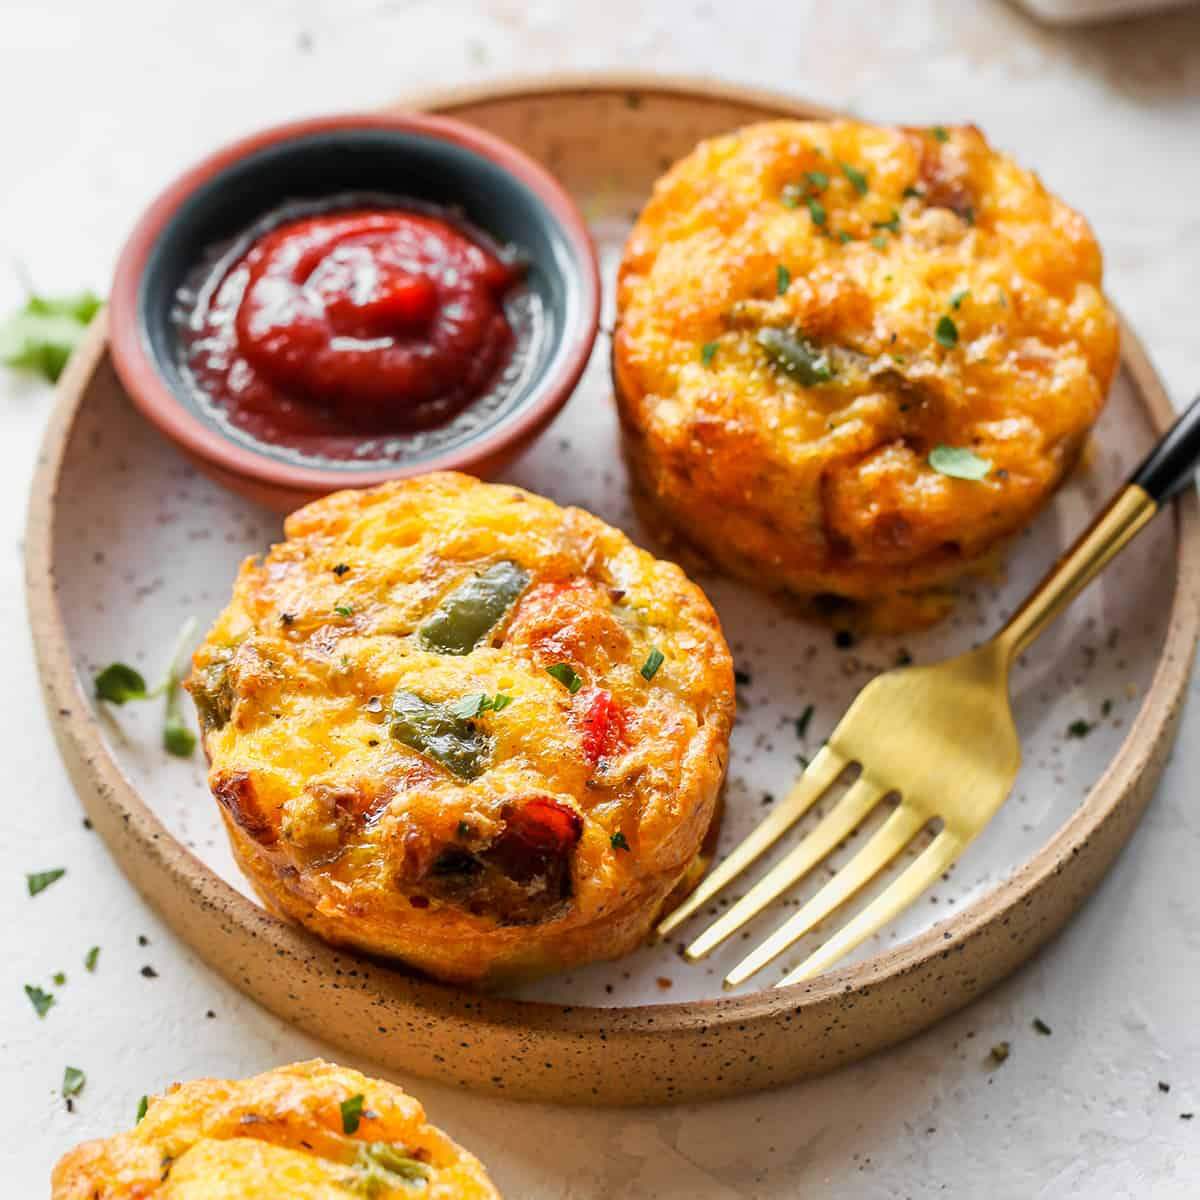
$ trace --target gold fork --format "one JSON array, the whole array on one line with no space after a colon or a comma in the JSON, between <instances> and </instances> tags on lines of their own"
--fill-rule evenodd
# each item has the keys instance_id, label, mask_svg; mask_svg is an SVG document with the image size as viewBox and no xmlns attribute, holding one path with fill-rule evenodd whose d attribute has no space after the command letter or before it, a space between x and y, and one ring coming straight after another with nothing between
<instances>
[{"instance_id":1,"label":"gold fork","mask_svg":"<svg viewBox=\"0 0 1200 1200\"><path fill-rule=\"evenodd\" d=\"M787 797L657 928L663 937L676 929L773 845L854 764L862 770L839 803L780 862L685 949L692 961L706 955L809 873L887 797L897 794L899 803L861 850L794 914L725 976L727 988L740 984L768 964L847 902L895 859L934 820L942 827L909 866L879 895L775 986L797 983L827 969L914 902L951 865L986 826L1007 798L1020 765L1020 748L1009 702L1008 677L1013 661L1166 503L1187 484L1200 453L1200 401L1198 397L1104 510L995 637L977 649L935 666L897 669L877 677L863 689Z\"/></svg>"}]
</instances>

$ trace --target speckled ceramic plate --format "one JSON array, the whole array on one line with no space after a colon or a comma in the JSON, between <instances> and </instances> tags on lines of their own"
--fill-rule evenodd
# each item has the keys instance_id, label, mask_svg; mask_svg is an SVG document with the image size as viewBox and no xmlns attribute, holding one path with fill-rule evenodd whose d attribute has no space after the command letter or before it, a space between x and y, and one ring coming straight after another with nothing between
<instances>
[{"instance_id":1,"label":"speckled ceramic plate","mask_svg":"<svg viewBox=\"0 0 1200 1200\"><path fill-rule=\"evenodd\" d=\"M239 560L279 537L279 520L203 479L133 411L111 370L102 318L63 379L32 495L27 547L31 618L51 719L86 807L125 871L184 939L230 980L295 1025L377 1063L512 1096L605 1102L661 1101L735 1092L822 1071L904 1038L972 999L1034 952L1083 901L1134 827L1168 752L1197 634L1200 509L1193 494L1154 524L1050 631L1013 677L1014 707L1027 758L1010 802L939 887L846 966L814 981L779 991L769 986L813 945L803 941L751 990L722 996L719 980L745 946L740 940L703 965L687 965L670 944L648 947L622 961L552 977L507 996L471 994L330 948L266 913L233 866L200 761L171 760L158 747L158 712L145 705L98 713L90 695L94 669L117 658L156 674L185 617L209 621L223 604ZM721 845L737 842L790 783L861 684L906 652L925 662L963 648L993 629L1120 481L1171 417L1170 405L1135 340L1127 335L1124 366L1083 467L1016 548L1006 577L977 585L949 624L917 637L869 640L839 651L827 631L802 623L767 600L721 578L700 577L721 614L742 675ZM702 137L772 114L818 111L782 97L644 78L551 81L444 97L431 105L509 138L547 164L579 198L601 250L611 320L611 283L623 237L657 174ZM561 502L581 504L642 540L618 449L603 338L582 384L556 425L505 477ZM749 929L759 936L783 915L782 907ZM1087 737L1067 736L1077 721L1088 722Z\"/></svg>"}]
</instances>

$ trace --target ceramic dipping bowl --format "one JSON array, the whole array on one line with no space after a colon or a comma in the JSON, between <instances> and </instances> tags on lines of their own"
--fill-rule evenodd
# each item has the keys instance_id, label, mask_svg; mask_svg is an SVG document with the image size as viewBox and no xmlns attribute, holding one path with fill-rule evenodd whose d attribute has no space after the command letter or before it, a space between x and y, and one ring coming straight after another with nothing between
<instances>
[{"instance_id":1,"label":"ceramic dipping bowl","mask_svg":"<svg viewBox=\"0 0 1200 1200\"><path fill-rule=\"evenodd\" d=\"M211 477L253 500L283 512L329 492L447 468L484 476L495 473L543 430L570 396L588 360L598 326L600 293L596 253L581 215L563 188L545 169L505 141L460 122L435 116L358 114L311 119L268 129L218 150L185 172L151 204L131 233L118 262L109 308L111 347L116 371L137 408ZM178 316L181 295L216 247L228 246L287 205L318 206L344 196L389 196L457 215L499 246L514 248L527 265L522 285L538 324L520 369L501 390L502 398L485 413L385 458L315 460L247 436L213 410L187 369Z\"/></svg>"}]
</instances>

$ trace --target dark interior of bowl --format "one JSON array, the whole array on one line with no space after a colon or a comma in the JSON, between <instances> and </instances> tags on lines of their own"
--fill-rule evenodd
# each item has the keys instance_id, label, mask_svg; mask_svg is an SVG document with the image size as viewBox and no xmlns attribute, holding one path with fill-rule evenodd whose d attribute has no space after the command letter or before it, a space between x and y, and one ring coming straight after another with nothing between
<instances>
[{"instance_id":1,"label":"dark interior of bowl","mask_svg":"<svg viewBox=\"0 0 1200 1200\"><path fill-rule=\"evenodd\" d=\"M216 249L256 227L281 207L320 203L351 195L384 195L460 213L467 222L501 245L513 247L528 263L526 290L537 329L519 379L485 421L467 419L418 437L401 439L388 459L410 463L463 448L536 402L567 351L566 336L582 318L580 280L586 269L547 205L520 180L474 150L419 132L363 127L311 133L260 148L205 180L174 212L153 247L141 281L137 315L148 350L174 394L198 417L239 441L247 441L206 404L184 366L174 309L181 290ZM379 469L377 457L371 461L321 461L322 466L349 471ZM298 461L292 450L251 441L255 450L286 461Z\"/></svg>"}]
</instances>

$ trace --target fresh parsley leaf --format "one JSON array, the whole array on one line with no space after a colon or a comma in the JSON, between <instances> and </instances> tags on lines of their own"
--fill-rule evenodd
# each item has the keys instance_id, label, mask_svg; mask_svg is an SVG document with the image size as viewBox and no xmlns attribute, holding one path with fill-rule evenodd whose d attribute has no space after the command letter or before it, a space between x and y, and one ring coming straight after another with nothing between
<instances>
[{"instance_id":1,"label":"fresh parsley leaf","mask_svg":"<svg viewBox=\"0 0 1200 1200\"><path fill-rule=\"evenodd\" d=\"M348 605L337 605L334 610L337 615L344 618L348 618L352 616L354 611L352 607Z\"/></svg>"},{"instance_id":2,"label":"fresh parsley leaf","mask_svg":"<svg viewBox=\"0 0 1200 1200\"><path fill-rule=\"evenodd\" d=\"M828 187L829 181L829 176L825 172L819 171L809 171L805 173L805 179L810 190L815 193L823 191Z\"/></svg>"},{"instance_id":3,"label":"fresh parsley leaf","mask_svg":"<svg viewBox=\"0 0 1200 1200\"><path fill-rule=\"evenodd\" d=\"M963 289L951 295L950 302L950 306L952 310L957 311L961 308L962 303L970 296L970 289Z\"/></svg>"},{"instance_id":4,"label":"fresh parsley leaf","mask_svg":"<svg viewBox=\"0 0 1200 1200\"><path fill-rule=\"evenodd\" d=\"M948 349L957 346L959 338L958 330L955 322L949 315L943 314L939 319L935 328L935 339L942 346Z\"/></svg>"},{"instance_id":5,"label":"fresh parsley leaf","mask_svg":"<svg viewBox=\"0 0 1200 1200\"><path fill-rule=\"evenodd\" d=\"M891 217L885 221L878 221L872 222L872 228L886 230L894 234L899 234L900 215L897 209L893 209Z\"/></svg>"},{"instance_id":6,"label":"fresh parsley leaf","mask_svg":"<svg viewBox=\"0 0 1200 1200\"><path fill-rule=\"evenodd\" d=\"M791 276L790 272L786 266L782 264L778 264L776 268L776 289L777 295L783 295L787 291L791 281Z\"/></svg>"},{"instance_id":7,"label":"fresh parsley leaf","mask_svg":"<svg viewBox=\"0 0 1200 1200\"><path fill-rule=\"evenodd\" d=\"M700 357L702 365L707 368L711 366L718 347L718 342L708 342L702 345Z\"/></svg>"},{"instance_id":8,"label":"fresh parsley leaf","mask_svg":"<svg viewBox=\"0 0 1200 1200\"><path fill-rule=\"evenodd\" d=\"M652 680L666 658L657 647L652 647L646 660L640 669L641 676L648 681Z\"/></svg>"},{"instance_id":9,"label":"fresh parsley leaf","mask_svg":"<svg viewBox=\"0 0 1200 1200\"><path fill-rule=\"evenodd\" d=\"M133 668L124 663L114 662L105 668L95 676L94 685L97 698L119 705L131 700L140 700L148 698L150 694L143 676Z\"/></svg>"},{"instance_id":10,"label":"fresh parsley leaf","mask_svg":"<svg viewBox=\"0 0 1200 1200\"><path fill-rule=\"evenodd\" d=\"M72 352L82 339L89 323L101 306L101 301L91 291L76 295L56 298L32 295L24 307L0 325L0 361L10 366L33 370L52 382L59 378Z\"/></svg>"},{"instance_id":11,"label":"fresh parsley leaf","mask_svg":"<svg viewBox=\"0 0 1200 1200\"><path fill-rule=\"evenodd\" d=\"M974 481L984 480L991 470L993 463L978 456L968 448L938 445L933 448L928 457L928 462L934 470L943 475L959 479Z\"/></svg>"},{"instance_id":12,"label":"fresh parsley leaf","mask_svg":"<svg viewBox=\"0 0 1200 1200\"><path fill-rule=\"evenodd\" d=\"M152 689L148 689L144 678L138 671L124 663L112 663L96 675L94 685L97 698L119 705L135 700L145 700L165 695L163 745L167 752L178 757L190 757L196 746L196 736L185 723L179 710L179 691L183 670L181 662L185 648L195 633L195 620L190 618L180 630L163 679Z\"/></svg>"},{"instance_id":13,"label":"fresh parsley leaf","mask_svg":"<svg viewBox=\"0 0 1200 1200\"><path fill-rule=\"evenodd\" d=\"M487 697L485 693L480 692L466 695L449 706L449 710L454 716L466 719L474 718L483 710L487 702Z\"/></svg>"},{"instance_id":14,"label":"fresh parsley leaf","mask_svg":"<svg viewBox=\"0 0 1200 1200\"><path fill-rule=\"evenodd\" d=\"M631 852L631 848L623 832L619 831L612 833L610 843L613 849L627 852Z\"/></svg>"},{"instance_id":15,"label":"fresh parsley leaf","mask_svg":"<svg viewBox=\"0 0 1200 1200\"><path fill-rule=\"evenodd\" d=\"M860 196L865 195L868 190L868 180L866 174L848 163L839 162L839 166L844 175Z\"/></svg>"},{"instance_id":16,"label":"fresh parsley leaf","mask_svg":"<svg viewBox=\"0 0 1200 1200\"><path fill-rule=\"evenodd\" d=\"M546 668L547 673L559 682L573 695L579 691L583 683L582 679L569 664L559 663Z\"/></svg>"},{"instance_id":17,"label":"fresh parsley leaf","mask_svg":"<svg viewBox=\"0 0 1200 1200\"><path fill-rule=\"evenodd\" d=\"M52 982L55 986L60 987L64 986L67 980L65 972L59 971L52 976Z\"/></svg>"},{"instance_id":18,"label":"fresh parsley leaf","mask_svg":"<svg viewBox=\"0 0 1200 1200\"><path fill-rule=\"evenodd\" d=\"M39 1018L43 1018L56 1001L53 995L34 985L25 984L24 990Z\"/></svg>"},{"instance_id":19,"label":"fresh parsley leaf","mask_svg":"<svg viewBox=\"0 0 1200 1200\"><path fill-rule=\"evenodd\" d=\"M854 236L846 230L841 230L837 232L836 236L839 243L844 244L854 240Z\"/></svg>"},{"instance_id":20,"label":"fresh parsley leaf","mask_svg":"<svg viewBox=\"0 0 1200 1200\"><path fill-rule=\"evenodd\" d=\"M1094 728L1094 724L1083 719L1077 719L1070 724L1067 729L1067 734L1068 738L1081 739L1087 737Z\"/></svg>"},{"instance_id":21,"label":"fresh parsley leaf","mask_svg":"<svg viewBox=\"0 0 1200 1200\"><path fill-rule=\"evenodd\" d=\"M88 972L94 972L97 966L100 950L100 946L93 946L88 951L85 957L84 962L85 967Z\"/></svg>"},{"instance_id":22,"label":"fresh parsley leaf","mask_svg":"<svg viewBox=\"0 0 1200 1200\"><path fill-rule=\"evenodd\" d=\"M487 703L492 711L498 713L508 706L513 702L513 697L502 693L498 693Z\"/></svg>"},{"instance_id":23,"label":"fresh parsley leaf","mask_svg":"<svg viewBox=\"0 0 1200 1200\"><path fill-rule=\"evenodd\" d=\"M883 250L886 249L888 244L887 239L883 234L875 234L870 240L872 246L879 250Z\"/></svg>"},{"instance_id":24,"label":"fresh parsley leaf","mask_svg":"<svg viewBox=\"0 0 1200 1200\"><path fill-rule=\"evenodd\" d=\"M922 199L924 195L923 191L914 185L908 185L903 190L902 197L906 199L913 198Z\"/></svg>"},{"instance_id":25,"label":"fresh parsley leaf","mask_svg":"<svg viewBox=\"0 0 1200 1200\"><path fill-rule=\"evenodd\" d=\"M756 340L776 367L803 385L810 386L830 381L835 373L828 355L803 336L789 330L765 326L757 332Z\"/></svg>"},{"instance_id":26,"label":"fresh parsley leaf","mask_svg":"<svg viewBox=\"0 0 1200 1200\"><path fill-rule=\"evenodd\" d=\"M931 128L931 134L937 142L946 143L949 139L948 131L942 126L938 125Z\"/></svg>"},{"instance_id":27,"label":"fresh parsley leaf","mask_svg":"<svg viewBox=\"0 0 1200 1200\"><path fill-rule=\"evenodd\" d=\"M64 1098L73 1097L79 1095L86 1083L86 1075L84 1071L68 1065L65 1069L61 1091Z\"/></svg>"},{"instance_id":28,"label":"fresh parsley leaf","mask_svg":"<svg viewBox=\"0 0 1200 1200\"><path fill-rule=\"evenodd\" d=\"M36 895L65 875L66 869L61 868L40 872L30 873L26 875L28 893L31 897Z\"/></svg>"},{"instance_id":29,"label":"fresh parsley leaf","mask_svg":"<svg viewBox=\"0 0 1200 1200\"><path fill-rule=\"evenodd\" d=\"M148 1110L148 1095L143 1095L139 1101L136 1114L135 1124L140 1123L146 1115Z\"/></svg>"},{"instance_id":30,"label":"fresh parsley leaf","mask_svg":"<svg viewBox=\"0 0 1200 1200\"><path fill-rule=\"evenodd\" d=\"M827 214L825 208L815 196L809 195L805 197L805 202L814 225L821 227L825 227L827 220Z\"/></svg>"},{"instance_id":31,"label":"fresh parsley leaf","mask_svg":"<svg viewBox=\"0 0 1200 1200\"><path fill-rule=\"evenodd\" d=\"M364 1107L365 1099L364 1095L359 1093L340 1103L340 1110L343 1130L346 1135L353 1135L359 1128Z\"/></svg>"}]
</instances>

